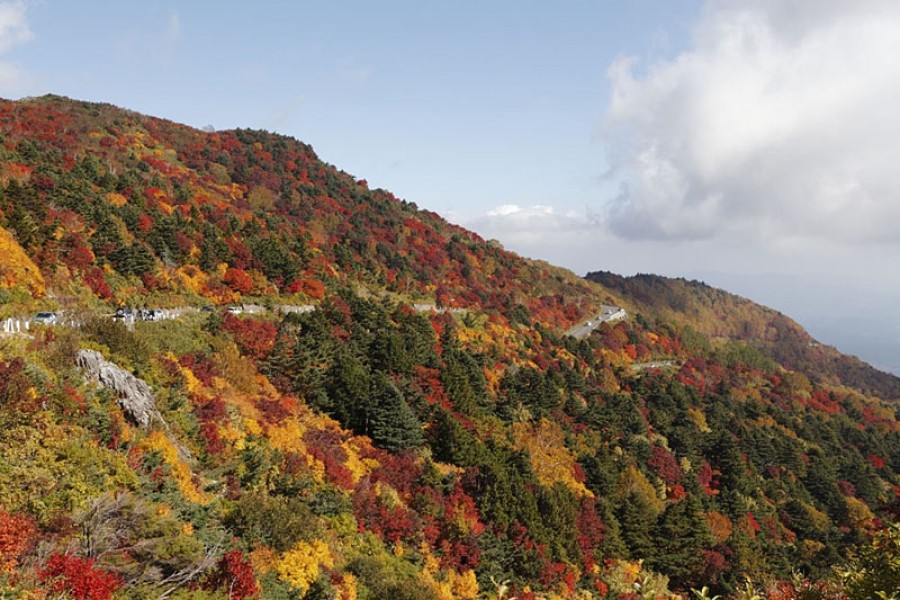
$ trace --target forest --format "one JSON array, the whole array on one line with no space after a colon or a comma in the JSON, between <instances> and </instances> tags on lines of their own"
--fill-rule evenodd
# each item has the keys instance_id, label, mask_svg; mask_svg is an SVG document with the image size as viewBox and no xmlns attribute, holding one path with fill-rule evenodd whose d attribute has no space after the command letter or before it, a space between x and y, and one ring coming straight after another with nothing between
<instances>
[{"instance_id":1,"label":"forest","mask_svg":"<svg viewBox=\"0 0 900 600\"><path fill-rule=\"evenodd\" d=\"M382 599L693 598L781 599L896 598L900 585L900 433L897 379L822 347L786 317L700 284L598 272L585 279L544 262L528 260L321 161L306 143L263 131L206 132L106 105L50 96L0 104L0 319L25 319L39 311L55 311L76 325L32 323L27 332L0 335L0 594L12 598ZM629 319L602 324L583 340L565 335L568 328L593 316L602 304L628 308ZM179 308L178 318L131 323L109 318L119 307ZM100 356L100 376L86 369L84 356ZM226 306L260 306L239 314Z\"/></svg>"}]
</instances>

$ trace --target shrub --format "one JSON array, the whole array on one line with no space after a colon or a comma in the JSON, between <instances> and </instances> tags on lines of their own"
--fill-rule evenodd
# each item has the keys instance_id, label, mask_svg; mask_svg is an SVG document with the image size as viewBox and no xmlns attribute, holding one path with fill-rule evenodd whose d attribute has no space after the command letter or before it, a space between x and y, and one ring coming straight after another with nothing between
<instances>
[{"instance_id":1,"label":"shrub","mask_svg":"<svg viewBox=\"0 0 900 600\"><path fill-rule=\"evenodd\" d=\"M95 568L93 559L81 558L71 555L55 553L49 557L45 566L40 572L40 580L48 585L51 591L58 593L66 593L76 600L106 600L123 584L122 580L114 574Z\"/></svg>"}]
</instances>

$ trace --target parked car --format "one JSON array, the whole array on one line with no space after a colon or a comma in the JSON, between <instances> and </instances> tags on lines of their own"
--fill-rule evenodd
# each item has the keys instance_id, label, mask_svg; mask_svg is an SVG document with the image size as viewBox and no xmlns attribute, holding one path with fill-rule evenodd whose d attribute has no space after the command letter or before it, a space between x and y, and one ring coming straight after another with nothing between
<instances>
[{"instance_id":1,"label":"parked car","mask_svg":"<svg viewBox=\"0 0 900 600\"><path fill-rule=\"evenodd\" d=\"M226 307L226 312L233 314L239 314L243 313L243 308L239 306L235 306L234 305Z\"/></svg>"},{"instance_id":2,"label":"parked car","mask_svg":"<svg viewBox=\"0 0 900 600\"><path fill-rule=\"evenodd\" d=\"M148 321L158 321L163 319L163 314L162 310L156 309L142 309L140 312L140 316L141 320Z\"/></svg>"},{"instance_id":3,"label":"parked car","mask_svg":"<svg viewBox=\"0 0 900 600\"><path fill-rule=\"evenodd\" d=\"M32 318L32 322L38 324L50 325L54 325L58 323L59 319L57 313L53 312L39 312Z\"/></svg>"},{"instance_id":4,"label":"parked car","mask_svg":"<svg viewBox=\"0 0 900 600\"><path fill-rule=\"evenodd\" d=\"M115 320L129 321L133 320L133 313L132 309L128 308L121 307L117 308L112 318Z\"/></svg>"}]
</instances>

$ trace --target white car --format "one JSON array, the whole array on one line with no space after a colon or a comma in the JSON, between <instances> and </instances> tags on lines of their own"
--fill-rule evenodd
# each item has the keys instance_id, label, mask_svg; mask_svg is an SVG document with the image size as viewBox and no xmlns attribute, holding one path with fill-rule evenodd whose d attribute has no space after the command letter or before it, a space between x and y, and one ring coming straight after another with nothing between
<instances>
[{"instance_id":1,"label":"white car","mask_svg":"<svg viewBox=\"0 0 900 600\"><path fill-rule=\"evenodd\" d=\"M57 324L59 319L57 313L53 312L39 312L32 318L32 322L36 324L53 325Z\"/></svg>"}]
</instances>

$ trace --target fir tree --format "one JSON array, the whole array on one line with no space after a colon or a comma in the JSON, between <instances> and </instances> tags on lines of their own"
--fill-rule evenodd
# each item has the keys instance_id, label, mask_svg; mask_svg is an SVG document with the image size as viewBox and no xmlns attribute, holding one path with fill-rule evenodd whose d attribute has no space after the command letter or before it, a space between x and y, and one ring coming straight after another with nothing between
<instances>
[{"instance_id":1,"label":"fir tree","mask_svg":"<svg viewBox=\"0 0 900 600\"><path fill-rule=\"evenodd\" d=\"M621 537L627 547L629 558L636 560L646 559L654 554L654 544L651 535L652 528L655 521L655 514L653 508L642 494L631 492L620 507L617 515L620 528Z\"/></svg>"},{"instance_id":2,"label":"fir tree","mask_svg":"<svg viewBox=\"0 0 900 600\"><path fill-rule=\"evenodd\" d=\"M420 446L423 440L421 424L393 381L386 374L378 372L372 378L370 397L364 408L362 430L372 438L375 444L392 452L398 452Z\"/></svg>"},{"instance_id":3,"label":"fir tree","mask_svg":"<svg viewBox=\"0 0 900 600\"><path fill-rule=\"evenodd\" d=\"M712 541L702 508L696 495L691 495L681 501L670 504L660 516L653 534L653 551L648 561L651 567L669 576L677 588L686 589L699 584L705 563L702 550L711 546Z\"/></svg>"}]
</instances>

